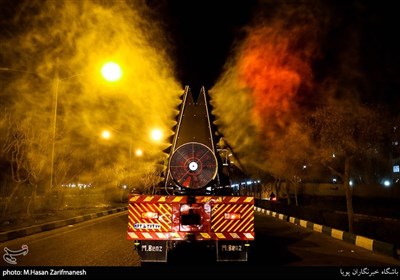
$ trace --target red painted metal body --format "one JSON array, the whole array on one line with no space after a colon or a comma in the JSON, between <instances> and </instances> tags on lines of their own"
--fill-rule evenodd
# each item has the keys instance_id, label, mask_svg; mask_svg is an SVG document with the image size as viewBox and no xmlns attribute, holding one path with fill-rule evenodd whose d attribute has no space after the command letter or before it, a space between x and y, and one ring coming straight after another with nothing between
<instances>
[{"instance_id":1,"label":"red painted metal body","mask_svg":"<svg viewBox=\"0 0 400 280\"><path fill-rule=\"evenodd\" d=\"M129 199L129 208L127 238L129 240L185 240L189 238L197 240L235 240L250 241L254 240L254 197L242 196L195 196L189 204L188 196L141 195L132 195Z\"/></svg>"}]
</instances>

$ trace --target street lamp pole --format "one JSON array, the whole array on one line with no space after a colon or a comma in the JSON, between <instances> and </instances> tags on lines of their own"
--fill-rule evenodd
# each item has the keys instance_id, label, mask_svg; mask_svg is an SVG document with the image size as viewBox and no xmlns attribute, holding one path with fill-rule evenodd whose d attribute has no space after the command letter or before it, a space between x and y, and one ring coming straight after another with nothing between
<instances>
[{"instance_id":1,"label":"street lamp pole","mask_svg":"<svg viewBox=\"0 0 400 280\"><path fill-rule=\"evenodd\" d=\"M53 81L53 88L54 86L53 95L53 109L52 137L51 141L52 141L50 175L50 188L54 187L55 179L54 173L55 157L56 130L57 126L58 97L59 93L59 87L60 81L66 80L80 75L80 74L61 79L59 77L59 58L57 57L55 65L55 70L53 79L41 75L33 72L14 69L9 68L5 67L0 67L0 71L4 71L17 72L25 73L34 74L40 77ZM118 64L114 63L107 63L102 69L102 74L104 78L110 82L114 82L120 79L122 75L122 72Z\"/></svg>"},{"instance_id":2,"label":"street lamp pole","mask_svg":"<svg viewBox=\"0 0 400 280\"><path fill-rule=\"evenodd\" d=\"M54 108L53 122L52 133L52 140L51 161L50 182L50 187L51 189L54 185L54 169L55 149L56 129L57 117L58 103L59 83L60 82L59 77L59 58L57 58L56 61L55 71L54 78L54 94L53 92Z\"/></svg>"}]
</instances>

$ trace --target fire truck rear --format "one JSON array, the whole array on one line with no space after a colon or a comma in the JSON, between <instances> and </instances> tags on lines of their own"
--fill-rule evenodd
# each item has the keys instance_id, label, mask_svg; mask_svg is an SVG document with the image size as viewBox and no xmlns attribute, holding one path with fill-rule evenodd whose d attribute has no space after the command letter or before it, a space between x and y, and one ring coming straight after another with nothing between
<instances>
[{"instance_id":1,"label":"fire truck rear","mask_svg":"<svg viewBox=\"0 0 400 280\"><path fill-rule=\"evenodd\" d=\"M142 262L168 262L168 251L175 249L180 242L195 242L202 243L213 250L217 261L248 261L248 248L255 237L254 230L254 197L233 195L229 171L230 161L222 158L221 153L226 151L216 145L215 135L210 117L206 92L203 86L196 102L188 87L186 87L183 96L173 141L169 154L168 164L166 169L162 193L154 195L132 194L129 198L127 239L133 241Z\"/></svg>"}]
</instances>

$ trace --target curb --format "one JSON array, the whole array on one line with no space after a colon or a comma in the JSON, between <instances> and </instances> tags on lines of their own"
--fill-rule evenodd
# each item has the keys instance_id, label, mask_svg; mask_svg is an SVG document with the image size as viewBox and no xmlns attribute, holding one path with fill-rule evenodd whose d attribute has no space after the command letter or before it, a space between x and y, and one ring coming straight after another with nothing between
<instances>
[{"instance_id":1,"label":"curb","mask_svg":"<svg viewBox=\"0 0 400 280\"><path fill-rule=\"evenodd\" d=\"M123 210L128 210L128 206L124 206L126 207L121 207L113 209L85 215L74 217L76 218L69 218L64 220L60 220L54 221L47 223L28 227L9 231L0 233L0 242L3 242L18 238L23 237L44 231L50 230L65 226L70 225L89 220L120 212L125 211Z\"/></svg>"},{"instance_id":2,"label":"curb","mask_svg":"<svg viewBox=\"0 0 400 280\"><path fill-rule=\"evenodd\" d=\"M318 224L305 220L285 215L258 207L255 207L256 212L257 211L296 225L306 228L310 229L317 232L323 233L332 237L352 244L369 250L374 251L396 258L398 258L398 254L397 250L396 245L389 243L381 241L368 238L360 235L356 235L351 233L340 230L323 225Z\"/></svg>"}]
</instances>

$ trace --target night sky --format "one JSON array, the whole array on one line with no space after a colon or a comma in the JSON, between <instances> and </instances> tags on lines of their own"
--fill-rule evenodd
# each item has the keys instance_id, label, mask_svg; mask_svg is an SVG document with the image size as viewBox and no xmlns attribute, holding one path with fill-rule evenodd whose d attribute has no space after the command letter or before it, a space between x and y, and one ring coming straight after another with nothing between
<instances>
[{"instance_id":1,"label":"night sky","mask_svg":"<svg viewBox=\"0 0 400 280\"><path fill-rule=\"evenodd\" d=\"M155 2L163 19L166 23L167 30L170 37L173 42L173 56L176 58L178 78L185 85L189 85L196 93L202 85L208 89L211 88L219 77L233 47L235 43L241 39L244 35L243 29L251 20L256 3L257 2L252 0L248 1L206 1L196 0L192 1L168 0L166 1L148 1L150 6ZM163 2L163 6L159 3Z\"/></svg>"}]
</instances>

